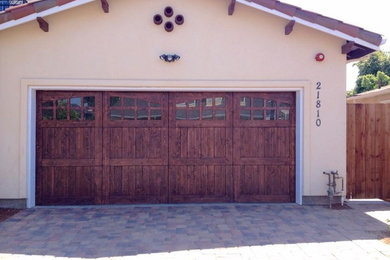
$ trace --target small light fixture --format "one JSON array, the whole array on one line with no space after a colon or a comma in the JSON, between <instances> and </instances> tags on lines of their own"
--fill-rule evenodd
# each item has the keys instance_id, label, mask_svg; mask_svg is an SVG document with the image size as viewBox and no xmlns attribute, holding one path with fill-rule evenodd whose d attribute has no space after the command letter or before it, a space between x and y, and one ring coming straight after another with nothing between
<instances>
[{"instance_id":1,"label":"small light fixture","mask_svg":"<svg viewBox=\"0 0 390 260\"><path fill-rule=\"evenodd\" d=\"M325 57L326 56L322 53L318 53L317 55L316 53L315 60L319 62L320 62L324 61Z\"/></svg>"},{"instance_id":2,"label":"small light fixture","mask_svg":"<svg viewBox=\"0 0 390 260\"><path fill-rule=\"evenodd\" d=\"M180 59L180 56L176 54L164 54L160 56L160 59L166 62L170 62L168 63L174 62Z\"/></svg>"}]
</instances>

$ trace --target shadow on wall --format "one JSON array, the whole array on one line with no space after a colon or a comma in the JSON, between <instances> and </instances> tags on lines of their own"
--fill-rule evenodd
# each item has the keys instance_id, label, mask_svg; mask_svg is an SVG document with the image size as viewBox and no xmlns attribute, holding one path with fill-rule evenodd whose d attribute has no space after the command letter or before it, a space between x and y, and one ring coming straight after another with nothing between
<instances>
[{"instance_id":1,"label":"shadow on wall","mask_svg":"<svg viewBox=\"0 0 390 260\"><path fill-rule=\"evenodd\" d=\"M390 214L390 203L383 202L371 204L351 204L351 209L331 210L323 206L301 206L293 204L235 204L160 206L139 206L38 208L25 210L0 224L0 254L47 255L59 257L108 257L202 249L225 248L282 244L313 243L358 240L381 239L386 235L387 225L368 215L367 211L382 211Z\"/></svg>"}]
</instances>

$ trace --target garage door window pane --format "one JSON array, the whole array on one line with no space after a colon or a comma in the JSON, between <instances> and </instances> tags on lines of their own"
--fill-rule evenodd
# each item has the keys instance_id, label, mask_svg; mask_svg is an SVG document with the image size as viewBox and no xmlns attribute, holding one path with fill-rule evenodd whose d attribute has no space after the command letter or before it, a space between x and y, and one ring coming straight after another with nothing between
<instances>
[{"instance_id":1,"label":"garage door window pane","mask_svg":"<svg viewBox=\"0 0 390 260\"><path fill-rule=\"evenodd\" d=\"M226 101L225 103L225 98L223 97L216 97L215 100L215 106L218 107L225 107Z\"/></svg>"},{"instance_id":2,"label":"garage door window pane","mask_svg":"<svg viewBox=\"0 0 390 260\"><path fill-rule=\"evenodd\" d=\"M279 120L289 120L289 116L290 110L285 109L281 109L279 112Z\"/></svg>"},{"instance_id":3,"label":"garage door window pane","mask_svg":"<svg viewBox=\"0 0 390 260\"><path fill-rule=\"evenodd\" d=\"M110 119L113 120L121 120L121 116L122 112L121 110L114 110L116 109L110 111Z\"/></svg>"},{"instance_id":4,"label":"garage door window pane","mask_svg":"<svg viewBox=\"0 0 390 260\"><path fill-rule=\"evenodd\" d=\"M51 109L43 109L42 112L42 116L43 120L53 120L53 110Z\"/></svg>"},{"instance_id":5,"label":"garage door window pane","mask_svg":"<svg viewBox=\"0 0 390 260\"><path fill-rule=\"evenodd\" d=\"M266 113L266 120L276 120L276 110L267 110Z\"/></svg>"},{"instance_id":6,"label":"garage door window pane","mask_svg":"<svg viewBox=\"0 0 390 260\"><path fill-rule=\"evenodd\" d=\"M135 120L135 110L131 109L129 110L124 110L124 119L127 120Z\"/></svg>"},{"instance_id":7,"label":"garage door window pane","mask_svg":"<svg viewBox=\"0 0 390 260\"><path fill-rule=\"evenodd\" d=\"M180 102L182 103L177 103L176 106L178 108L186 108L186 103L184 102Z\"/></svg>"},{"instance_id":8,"label":"garage door window pane","mask_svg":"<svg viewBox=\"0 0 390 260\"><path fill-rule=\"evenodd\" d=\"M56 101L56 106L59 107L66 107L67 105L67 99L60 99Z\"/></svg>"},{"instance_id":9,"label":"garage door window pane","mask_svg":"<svg viewBox=\"0 0 390 260\"><path fill-rule=\"evenodd\" d=\"M225 110L217 110L215 114L215 119L218 120L225 120L226 118L226 114Z\"/></svg>"},{"instance_id":10,"label":"garage door window pane","mask_svg":"<svg viewBox=\"0 0 390 260\"><path fill-rule=\"evenodd\" d=\"M152 107L161 107L161 104L159 103L151 102L150 105Z\"/></svg>"},{"instance_id":11,"label":"garage door window pane","mask_svg":"<svg viewBox=\"0 0 390 260\"><path fill-rule=\"evenodd\" d=\"M198 110L189 110L189 120L199 120L200 118L200 111Z\"/></svg>"},{"instance_id":12,"label":"garage door window pane","mask_svg":"<svg viewBox=\"0 0 390 260\"><path fill-rule=\"evenodd\" d=\"M186 120L187 118L186 114L186 110L176 110L176 120Z\"/></svg>"},{"instance_id":13,"label":"garage door window pane","mask_svg":"<svg viewBox=\"0 0 390 260\"><path fill-rule=\"evenodd\" d=\"M212 107L213 105L213 101L212 103L213 99L211 98L203 98L202 101L202 106L205 107Z\"/></svg>"},{"instance_id":14,"label":"garage door window pane","mask_svg":"<svg viewBox=\"0 0 390 260\"><path fill-rule=\"evenodd\" d=\"M70 112L70 120L77 121L81 120L81 110L75 109L71 109Z\"/></svg>"},{"instance_id":15,"label":"garage door window pane","mask_svg":"<svg viewBox=\"0 0 390 260\"><path fill-rule=\"evenodd\" d=\"M251 118L251 111L249 110L241 110L240 113L240 119L243 120L250 120Z\"/></svg>"},{"instance_id":16,"label":"garage door window pane","mask_svg":"<svg viewBox=\"0 0 390 260\"><path fill-rule=\"evenodd\" d=\"M84 97L83 99L84 107L94 107L95 105L95 97L91 96L92 97Z\"/></svg>"},{"instance_id":17,"label":"garage door window pane","mask_svg":"<svg viewBox=\"0 0 390 260\"><path fill-rule=\"evenodd\" d=\"M253 119L256 120L264 120L264 110L254 110L254 112Z\"/></svg>"},{"instance_id":18,"label":"garage door window pane","mask_svg":"<svg viewBox=\"0 0 390 260\"><path fill-rule=\"evenodd\" d=\"M148 110L142 109L143 110L138 110L137 113L137 120L148 120Z\"/></svg>"},{"instance_id":19,"label":"garage door window pane","mask_svg":"<svg viewBox=\"0 0 390 260\"><path fill-rule=\"evenodd\" d=\"M250 107L251 105L251 98L249 97L242 97L240 101L240 106L243 107Z\"/></svg>"},{"instance_id":20,"label":"garage door window pane","mask_svg":"<svg viewBox=\"0 0 390 260\"><path fill-rule=\"evenodd\" d=\"M202 120L212 120L213 118L213 111L209 109L205 110L203 110L202 113Z\"/></svg>"},{"instance_id":21,"label":"garage door window pane","mask_svg":"<svg viewBox=\"0 0 390 260\"><path fill-rule=\"evenodd\" d=\"M117 107L121 106L121 98L119 97L110 97L110 106L113 107Z\"/></svg>"},{"instance_id":22,"label":"garage door window pane","mask_svg":"<svg viewBox=\"0 0 390 260\"><path fill-rule=\"evenodd\" d=\"M189 101L188 105L190 108L199 107L199 102L200 104L199 100L194 100L190 102Z\"/></svg>"},{"instance_id":23,"label":"garage door window pane","mask_svg":"<svg viewBox=\"0 0 390 260\"><path fill-rule=\"evenodd\" d=\"M260 98L254 98L253 102L253 106L256 107L264 107L264 99Z\"/></svg>"},{"instance_id":24,"label":"garage door window pane","mask_svg":"<svg viewBox=\"0 0 390 260\"><path fill-rule=\"evenodd\" d=\"M135 100L132 98L124 98L124 106L127 107L133 107L135 104Z\"/></svg>"},{"instance_id":25,"label":"garage door window pane","mask_svg":"<svg viewBox=\"0 0 390 260\"><path fill-rule=\"evenodd\" d=\"M150 119L153 120L161 120L162 118L162 114L161 110L151 110L150 113Z\"/></svg>"},{"instance_id":26,"label":"garage door window pane","mask_svg":"<svg viewBox=\"0 0 390 260\"><path fill-rule=\"evenodd\" d=\"M272 100L267 100L266 103L266 107L276 107L277 104L276 101Z\"/></svg>"},{"instance_id":27,"label":"garage door window pane","mask_svg":"<svg viewBox=\"0 0 390 260\"><path fill-rule=\"evenodd\" d=\"M70 100L70 104L72 108L81 108L81 98L79 97L75 98L71 98Z\"/></svg>"},{"instance_id":28,"label":"garage door window pane","mask_svg":"<svg viewBox=\"0 0 390 260\"><path fill-rule=\"evenodd\" d=\"M67 120L67 112L65 108L60 108L56 110L56 119L59 120Z\"/></svg>"},{"instance_id":29,"label":"garage door window pane","mask_svg":"<svg viewBox=\"0 0 390 260\"><path fill-rule=\"evenodd\" d=\"M145 100L141 99L137 99L137 106L140 107L147 107L148 106L148 102Z\"/></svg>"}]
</instances>

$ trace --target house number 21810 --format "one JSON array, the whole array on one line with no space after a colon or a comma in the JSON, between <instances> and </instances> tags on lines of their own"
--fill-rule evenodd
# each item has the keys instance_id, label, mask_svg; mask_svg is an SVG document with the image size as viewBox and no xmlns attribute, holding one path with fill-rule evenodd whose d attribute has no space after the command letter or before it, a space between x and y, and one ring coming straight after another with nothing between
<instances>
[{"instance_id":1,"label":"house number 21810","mask_svg":"<svg viewBox=\"0 0 390 260\"><path fill-rule=\"evenodd\" d=\"M321 82L317 82L316 85L316 115L316 119L315 123L317 127L320 127L322 123L320 115L321 107L322 106L320 97L321 91Z\"/></svg>"}]
</instances>

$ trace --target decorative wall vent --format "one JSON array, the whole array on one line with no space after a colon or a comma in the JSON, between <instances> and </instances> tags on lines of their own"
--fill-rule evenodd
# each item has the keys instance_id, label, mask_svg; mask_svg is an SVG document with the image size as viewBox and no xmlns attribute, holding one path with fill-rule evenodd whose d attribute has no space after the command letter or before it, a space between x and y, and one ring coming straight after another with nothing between
<instances>
[{"instance_id":1,"label":"decorative wall vent","mask_svg":"<svg viewBox=\"0 0 390 260\"><path fill-rule=\"evenodd\" d=\"M177 25L182 25L184 22L184 16L180 14L179 14L175 16L174 15L174 11L172 7L171 6L167 6L164 10L164 15L167 21L164 24L164 29L168 32L172 32L174 29L174 23ZM153 20L156 25L159 25L163 23L164 21L163 15L159 14L155 14L157 15L154 15ZM174 16L174 22L171 20L173 16Z\"/></svg>"}]
</instances>

